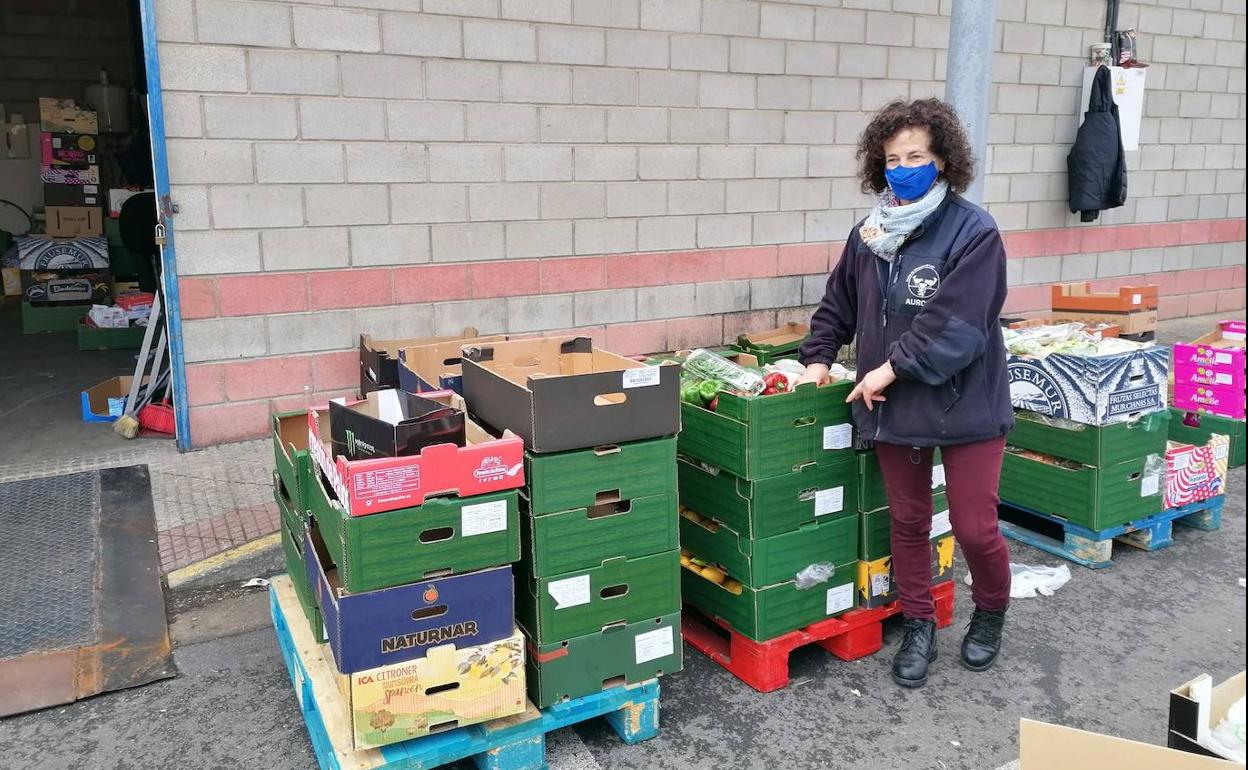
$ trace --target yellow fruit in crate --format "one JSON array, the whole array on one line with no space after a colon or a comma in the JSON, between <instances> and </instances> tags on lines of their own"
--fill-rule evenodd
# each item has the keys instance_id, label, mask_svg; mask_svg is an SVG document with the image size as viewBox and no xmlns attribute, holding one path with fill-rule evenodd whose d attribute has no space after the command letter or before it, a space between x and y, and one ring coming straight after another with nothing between
<instances>
[{"instance_id":1,"label":"yellow fruit in crate","mask_svg":"<svg viewBox=\"0 0 1248 770\"><path fill-rule=\"evenodd\" d=\"M680 563L682 567L687 567L691 565L691 561L689 557L686 553L682 552L680 556Z\"/></svg>"},{"instance_id":2,"label":"yellow fruit in crate","mask_svg":"<svg viewBox=\"0 0 1248 770\"><path fill-rule=\"evenodd\" d=\"M727 577L725 573L719 569L713 566L706 566L701 569L699 574L704 578L714 583L722 585Z\"/></svg>"},{"instance_id":3,"label":"yellow fruit in crate","mask_svg":"<svg viewBox=\"0 0 1248 770\"><path fill-rule=\"evenodd\" d=\"M722 587L729 592L735 595L741 595L744 586L737 580L729 578L722 583Z\"/></svg>"}]
</instances>

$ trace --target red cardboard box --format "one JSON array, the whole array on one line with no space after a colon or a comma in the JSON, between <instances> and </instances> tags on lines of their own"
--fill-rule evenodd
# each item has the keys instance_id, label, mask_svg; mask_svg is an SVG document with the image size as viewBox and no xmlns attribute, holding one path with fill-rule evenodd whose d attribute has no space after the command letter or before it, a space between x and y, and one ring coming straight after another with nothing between
<instances>
[{"instance_id":1,"label":"red cardboard box","mask_svg":"<svg viewBox=\"0 0 1248 770\"><path fill-rule=\"evenodd\" d=\"M446 494L464 497L517 488L524 485L522 440L508 430L496 439L468 418L465 422L467 445L442 444L426 447L417 455L350 461L343 457L332 458L328 417L321 419L313 409L309 414L309 450L349 516L360 516L424 504L427 497ZM421 395L445 403L461 411L467 411L463 399L451 391L441 391Z\"/></svg>"}]
</instances>

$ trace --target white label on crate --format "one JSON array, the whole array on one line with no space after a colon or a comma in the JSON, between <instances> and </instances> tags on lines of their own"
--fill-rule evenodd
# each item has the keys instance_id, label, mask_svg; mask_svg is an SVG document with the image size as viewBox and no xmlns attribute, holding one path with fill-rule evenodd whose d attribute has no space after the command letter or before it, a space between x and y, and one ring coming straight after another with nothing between
<instances>
[{"instance_id":1,"label":"white label on crate","mask_svg":"<svg viewBox=\"0 0 1248 770\"><path fill-rule=\"evenodd\" d=\"M939 464L932 467L931 487L934 489L944 486L946 482L945 470L943 464Z\"/></svg>"},{"instance_id":2,"label":"white label on crate","mask_svg":"<svg viewBox=\"0 0 1248 770\"><path fill-rule=\"evenodd\" d=\"M1151 473L1144 476L1141 485L1141 497L1157 496L1160 492L1160 475L1155 473Z\"/></svg>"},{"instance_id":3,"label":"white label on crate","mask_svg":"<svg viewBox=\"0 0 1248 770\"><path fill-rule=\"evenodd\" d=\"M84 194L98 194L98 185L83 185L82 188Z\"/></svg>"},{"instance_id":4,"label":"white label on crate","mask_svg":"<svg viewBox=\"0 0 1248 770\"><path fill-rule=\"evenodd\" d=\"M590 575L582 575L577 577L554 581L548 585L548 593L555 601L557 610L588 604L590 600Z\"/></svg>"},{"instance_id":5,"label":"white label on crate","mask_svg":"<svg viewBox=\"0 0 1248 770\"><path fill-rule=\"evenodd\" d=\"M1231 364L1233 359L1232 354L1220 352L1215 352L1214 357L1215 363L1222 364Z\"/></svg>"},{"instance_id":6,"label":"white label on crate","mask_svg":"<svg viewBox=\"0 0 1248 770\"><path fill-rule=\"evenodd\" d=\"M891 581L889 573L876 573L871 576L871 597L879 597L887 595L890 591L891 587Z\"/></svg>"},{"instance_id":7,"label":"white label on crate","mask_svg":"<svg viewBox=\"0 0 1248 770\"><path fill-rule=\"evenodd\" d=\"M1173 457L1173 463L1175 471L1186 469L1190 464L1192 456L1192 451L1184 451L1184 452L1177 454Z\"/></svg>"},{"instance_id":8,"label":"white label on crate","mask_svg":"<svg viewBox=\"0 0 1248 770\"><path fill-rule=\"evenodd\" d=\"M952 527L949 510L945 510L935 514L932 519L931 532L930 538L935 538L951 531Z\"/></svg>"},{"instance_id":9,"label":"white label on crate","mask_svg":"<svg viewBox=\"0 0 1248 770\"><path fill-rule=\"evenodd\" d=\"M1223 460L1227 458L1228 454L1228 444L1220 444L1215 446L1214 451L1214 457L1218 460Z\"/></svg>"},{"instance_id":10,"label":"white label on crate","mask_svg":"<svg viewBox=\"0 0 1248 770\"><path fill-rule=\"evenodd\" d=\"M847 584L827 589L826 596L826 610L825 614L832 615L852 607L854 599L854 587L853 583Z\"/></svg>"},{"instance_id":11,"label":"white label on crate","mask_svg":"<svg viewBox=\"0 0 1248 770\"><path fill-rule=\"evenodd\" d=\"M507 528L507 500L497 500L491 502L464 506L461 515L461 537L468 537L502 531Z\"/></svg>"},{"instance_id":12,"label":"white label on crate","mask_svg":"<svg viewBox=\"0 0 1248 770\"><path fill-rule=\"evenodd\" d=\"M823 449L828 450L844 449L852 446L852 424L848 423L823 427Z\"/></svg>"},{"instance_id":13,"label":"white label on crate","mask_svg":"<svg viewBox=\"0 0 1248 770\"><path fill-rule=\"evenodd\" d=\"M1233 375L1226 373L1215 373L1215 384L1222 385L1229 385L1233 383Z\"/></svg>"},{"instance_id":14,"label":"white label on crate","mask_svg":"<svg viewBox=\"0 0 1248 770\"><path fill-rule=\"evenodd\" d=\"M821 516L838 512L843 510L844 498L844 486L828 489L818 490L815 495L815 516Z\"/></svg>"},{"instance_id":15,"label":"white label on crate","mask_svg":"<svg viewBox=\"0 0 1248 770\"><path fill-rule=\"evenodd\" d=\"M1136 305L1141 304L1142 300L1142 294L1133 294L1131 300L1131 304Z\"/></svg>"},{"instance_id":16,"label":"white label on crate","mask_svg":"<svg viewBox=\"0 0 1248 770\"><path fill-rule=\"evenodd\" d=\"M644 366L643 367L628 369L623 371L623 388L628 389L660 385L661 378L661 366Z\"/></svg>"},{"instance_id":17,"label":"white label on crate","mask_svg":"<svg viewBox=\"0 0 1248 770\"><path fill-rule=\"evenodd\" d=\"M674 633L672 625L661 628L638 635L635 639L635 663L639 665L657 659L672 655L674 651Z\"/></svg>"}]
</instances>

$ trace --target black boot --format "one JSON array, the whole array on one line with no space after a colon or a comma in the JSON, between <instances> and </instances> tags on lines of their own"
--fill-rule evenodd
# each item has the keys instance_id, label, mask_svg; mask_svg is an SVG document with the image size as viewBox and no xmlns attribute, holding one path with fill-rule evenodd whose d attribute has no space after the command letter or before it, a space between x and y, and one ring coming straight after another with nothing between
<instances>
[{"instance_id":1,"label":"black boot","mask_svg":"<svg viewBox=\"0 0 1248 770\"><path fill-rule=\"evenodd\" d=\"M892 671L894 681L903 687L914 688L922 687L927 681L929 664L937 660L936 631L936 621L905 618L904 635L893 661Z\"/></svg>"},{"instance_id":2,"label":"black boot","mask_svg":"<svg viewBox=\"0 0 1248 770\"><path fill-rule=\"evenodd\" d=\"M988 611L976 608L973 613L961 649L961 659L964 667L977 672L984 671L992 666L1000 650L1005 616L1005 610L995 611Z\"/></svg>"}]
</instances>

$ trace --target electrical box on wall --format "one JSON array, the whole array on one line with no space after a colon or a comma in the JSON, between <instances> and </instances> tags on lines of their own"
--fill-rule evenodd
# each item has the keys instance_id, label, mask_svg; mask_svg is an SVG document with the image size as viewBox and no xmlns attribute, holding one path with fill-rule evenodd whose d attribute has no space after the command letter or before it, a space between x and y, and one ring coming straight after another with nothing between
<instances>
[{"instance_id":1,"label":"electrical box on wall","mask_svg":"<svg viewBox=\"0 0 1248 770\"><path fill-rule=\"evenodd\" d=\"M1111 87L1114 101L1118 107L1121 129L1121 136L1124 149L1128 151L1138 150L1147 69L1143 67L1124 68L1120 67L1111 67ZM1084 73L1080 117L1081 121L1088 108L1093 81L1098 67L1086 67Z\"/></svg>"}]
</instances>

